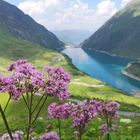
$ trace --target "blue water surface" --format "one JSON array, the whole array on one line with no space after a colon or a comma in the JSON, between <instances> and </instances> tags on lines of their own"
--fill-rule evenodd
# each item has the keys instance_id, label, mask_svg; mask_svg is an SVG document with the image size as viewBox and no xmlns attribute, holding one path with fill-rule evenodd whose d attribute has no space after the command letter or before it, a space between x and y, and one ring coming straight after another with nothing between
<instances>
[{"instance_id":1,"label":"blue water surface","mask_svg":"<svg viewBox=\"0 0 140 140\"><path fill-rule=\"evenodd\" d=\"M126 67L128 63L132 61L131 59L121 58L123 57L112 56L102 53L93 51L93 50L84 51L83 49L79 48L66 48L63 52L71 58L73 63L77 68L86 73L97 79L98 79L112 86L122 90L130 95L137 93L140 93L140 82L136 80L130 78L122 74L121 71Z\"/></svg>"}]
</instances>

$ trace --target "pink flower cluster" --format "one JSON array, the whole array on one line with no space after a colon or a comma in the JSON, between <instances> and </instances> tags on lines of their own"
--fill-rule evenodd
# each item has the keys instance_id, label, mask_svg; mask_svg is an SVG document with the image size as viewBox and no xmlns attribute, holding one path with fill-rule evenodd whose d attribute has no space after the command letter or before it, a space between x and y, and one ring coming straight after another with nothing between
<instances>
[{"instance_id":1,"label":"pink flower cluster","mask_svg":"<svg viewBox=\"0 0 140 140\"><path fill-rule=\"evenodd\" d=\"M21 131L17 131L14 133L12 133L12 136L14 140L22 140L23 134L23 132ZM8 133L5 133L5 135L4 133L0 139L1 140L11 140L10 137Z\"/></svg>"},{"instance_id":2,"label":"pink flower cluster","mask_svg":"<svg viewBox=\"0 0 140 140\"><path fill-rule=\"evenodd\" d=\"M111 124L112 125L104 123L106 124L101 125L100 129L102 135L105 135L117 129L117 126L114 124L112 124L113 121L111 120L116 120L118 117L119 104L116 102L110 101L92 100L86 100L84 101L75 103L77 104L68 103L62 104L60 105L56 103L53 103L49 106L48 111L49 117L53 119L65 119L71 117L73 122L73 124L72 126L78 130L76 132L75 130L75 135L78 136L82 135L85 131L88 126L88 123L97 117L100 117L106 120L106 117L108 121L107 123L111 123Z\"/></svg>"},{"instance_id":3,"label":"pink flower cluster","mask_svg":"<svg viewBox=\"0 0 140 140\"><path fill-rule=\"evenodd\" d=\"M11 75L7 77L1 76L0 79L0 92L8 92L12 98L12 99L16 100L21 96L23 92L23 88L19 87L21 86L16 86L17 82L13 79L17 78L13 76L15 75Z\"/></svg>"},{"instance_id":4,"label":"pink flower cluster","mask_svg":"<svg viewBox=\"0 0 140 140\"><path fill-rule=\"evenodd\" d=\"M77 128L77 127L81 126L84 130L85 129L90 121L97 116L98 112L97 114L96 105L96 101L94 100L85 100L85 101L77 103L77 104L73 106L73 108L71 112L71 116L73 121L73 127Z\"/></svg>"},{"instance_id":5,"label":"pink flower cluster","mask_svg":"<svg viewBox=\"0 0 140 140\"><path fill-rule=\"evenodd\" d=\"M120 106L117 102L111 101L101 101L100 104L97 109L98 109L98 113L101 118L105 119L106 123L100 126L101 133L102 135L106 135L110 133L112 131L116 131L117 129L117 125L113 123L119 118L119 114L118 111Z\"/></svg>"},{"instance_id":6,"label":"pink flower cluster","mask_svg":"<svg viewBox=\"0 0 140 140\"><path fill-rule=\"evenodd\" d=\"M1 74L0 76L0 92L5 92L6 91L6 87L7 87L9 82L7 77L2 76Z\"/></svg>"},{"instance_id":7,"label":"pink flower cluster","mask_svg":"<svg viewBox=\"0 0 140 140\"><path fill-rule=\"evenodd\" d=\"M118 126L114 124L110 127L109 128L108 124L104 123L106 124L102 124L100 127L100 130L102 135L106 135L110 133L112 131L116 131L118 128Z\"/></svg>"},{"instance_id":8,"label":"pink flower cluster","mask_svg":"<svg viewBox=\"0 0 140 140\"><path fill-rule=\"evenodd\" d=\"M26 60L22 59L24 60L19 60L12 63L8 68L9 71L12 71L11 75L7 76L9 77L0 76L0 91L3 92L8 92L13 99L16 100L24 93L30 92L37 93L49 94L57 97L60 99L65 99L69 98L70 94L68 91L68 87L70 82L70 75L61 68L57 67L52 67L46 66L45 68L45 72L46 73L42 72L32 65Z\"/></svg>"},{"instance_id":9,"label":"pink flower cluster","mask_svg":"<svg viewBox=\"0 0 140 140\"><path fill-rule=\"evenodd\" d=\"M100 101L100 103L97 109L100 116L104 118L115 119L117 119L119 116L118 111L120 106L117 102L111 101Z\"/></svg>"},{"instance_id":10,"label":"pink flower cluster","mask_svg":"<svg viewBox=\"0 0 140 140\"><path fill-rule=\"evenodd\" d=\"M53 131L46 133L41 136L40 140L60 140L60 139L57 133Z\"/></svg>"},{"instance_id":11,"label":"pink flower cluster","mask_svg":"<svg viewBox=\"0 0 140 140\"><path fill-rule=\"evenodd\" d=\"M67 103L60 105L56 103L52 103L48 108L48 114L49 118L56 119L66 119L70 116L72 108L72 105L68 103Z\"/></svg>"},{"instance_id":12,"label":"pink flower cluster","mask_svg":"<svg viewBox=\"0 0 140 140\"><path fill-rule=\"evenodd\" d=\"M108 134L110 131L110 129L107 124L102 124L100 127L101 134L104 135Z\"/></svg>"},{"instance_id":13,"label":"pink flower cluster","mask_svg":"<svg viewBox=\"0 0 140 140\"><path fill-rule=\"evenodd\" d=\"M58 99L68 99L70 95L70 93L68 91L68 84L70 81L70 75L63 70L65 69L57 67L55 68L48 66L47 67L46 65L45 70L49 75L49 78L47 83L46 84L46 93L51 93L49 94L54 95L58 97L60 98Z\"/></svg>"}]
</instances>

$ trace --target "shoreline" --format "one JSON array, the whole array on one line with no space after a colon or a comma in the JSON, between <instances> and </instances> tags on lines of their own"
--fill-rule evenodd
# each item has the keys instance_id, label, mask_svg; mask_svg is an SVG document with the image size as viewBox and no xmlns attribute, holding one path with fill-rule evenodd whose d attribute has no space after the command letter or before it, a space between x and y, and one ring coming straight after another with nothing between
<instances>
[{"instance_id":1,"label":"shoreline","mask_svg":"<svg viewBox=\"0 0 140 140\"><path fill-rule=\"evenodd\" d=\"M121 71L122 73L123 74L128 77L138 81L140 81L140 78L126 71L126 69L130 67L131 65L131 63L129 63L125 69Z\"/></svg>"},{"instance_id":2,"label":"shoreline","mask_svg":"<svg viewBox=\"0 0 140 140\"><path fill-rule=\"evenodd\" d=\"M124 75L130 78L140 82L140 78L126 71L126 69L130 67L132 64L133 63L129 63L125 69L121 71L123 75ZM134 97L139 98L140 98L140 93L139 92L135 92L133 95Z\"/></svg>"},{"instance_id":3,"label":"shoreline","mask_svg":"<svg viewBox=\"0 0 140 140\"><path fill-rule=\"evenodd\" d=\"M85 72L82 71L76 67L73 63L71 58L66 54L62 52L60 53L69 60L70 64L71 66L72 64L72 67L86 75L87 75L94 79L98 80L107 85L111 87L121 91L124 95L130 96L138 98L140 98L140 93L137 93L137 96L136 93L134 93L130 94L126 92L121 89L117 88L114 86L108 84L103 81L100 80L93 77Z\"/></svg>"},{"instance_id":4,"label":"shoreline","mask_svg":"<svg viewBox=\"0 0 140 140\"><path fill-rule=\"evenodd\" d=\"M133 61L139 61L140 59L139 57L139 59L135 58L127 57L120 55L119 55L112 53L112 54L105 51L95 49L89 48L85 48L87 49L82 48L84 50L92 50L96 52L97 52L108 55L114 57L118 57L132 60ZM78 47L80 48L82 47Z\"/></svg>"},{"instance_id":5,"label":"shoreline","mask_svg":"<svg viewBox=\"0 0 140 140\"><path fill-rule=\"evenodd\" d=\"M123 70L122 73L128 77L138 81L140 81L140 78L137 77L132 74L131 74L125 70Z\"/></svg>"}]
</instances>

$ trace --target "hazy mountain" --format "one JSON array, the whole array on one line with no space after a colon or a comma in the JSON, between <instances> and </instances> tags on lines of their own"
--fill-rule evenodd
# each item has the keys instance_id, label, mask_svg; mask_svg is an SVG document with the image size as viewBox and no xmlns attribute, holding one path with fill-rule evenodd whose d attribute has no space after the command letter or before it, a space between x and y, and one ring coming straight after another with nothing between
<instances>
[{"instance_id":1,"label":"hazy mountain","mask_svg":"<svg viewBox=\"0 0 140 140\"><path fill-rule=\"evenodd\" d=\"M79 45L82 41L91 36L93 32L91 32L87 30L58 30L56 31L52 31L59 39L68 44L77 45Z\"/></svg>"},{"instance_id":2,"label":"hazy mountain","mask_svg":"<svg viewBox=\"0 0 140 140\"><path fill-rule=\"evenodd\" d=\"M109 20L98 30L89 38L82 43L81 46L85 49L92 49L107 52L107 53L119 55L132 58L140 59L140 0L132 0L127 6L122 9L114 16Z\"/></svg>"},{"instance_id":3,"label":"hazy mountain","mask_svg":"<svg viewBox=\"0 0 140 140\"><path fill-rule=\"evenodd\" d=\"M64 43L59 40L54 34L49 31L43 26L34 21L30 16L26 15L20 10L16 7L2 0L0 0L0 28L4 28L8 32L16 38L20 38L28 41L42 45L42 46L54 49L59 49L64 47Z\"/></svg>"}]
</instances>

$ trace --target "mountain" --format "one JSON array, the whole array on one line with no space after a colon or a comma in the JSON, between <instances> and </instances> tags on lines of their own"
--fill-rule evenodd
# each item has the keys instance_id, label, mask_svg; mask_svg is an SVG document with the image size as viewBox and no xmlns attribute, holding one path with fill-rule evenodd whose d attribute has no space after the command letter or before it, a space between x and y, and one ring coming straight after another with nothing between
<instances>
[{"instance_id":1,"label":"mountain","mask_svg":"<svg viewBox=\"0 0 140 140\"><path fill-rule=\"evenodd\" d=\"M60 30L52 31L58 38L67 44L78 45L84 40L92 35L92 32L91 32L87 30L76 30L70 29L72 30Z\"/></svg>"},{"instance_id":2,"label":"mountain","mask_svg":"<svg viewBox=\"0 0 140 140\"><path fill-rule=\"evenodd\" d=\"M81 46L82 48L87 49L91 49L100 51L111 54L115 55L119 55L122 56L136 59L140 59L140 0L133 0L129 3L109 20L98 30L89 38L82 43Z\"/></svg>"},{"instance_id":3,"label":"mountain","mask_svg":"<svg viewBox=\"0 0 140 140\"><path fill-rule=\"evenodd\" d=\"M16 38L20 38L27 41L34 43L39 44L45 47L58 50L63 48L64 47L64 43L59 40L54 34L49 31L43 26L34 21L30 16L26 15L20 10L16 7L2 0L0 0L0 28L3 28L7 30L10 34Z\"/></svg>"}]
</instances>

